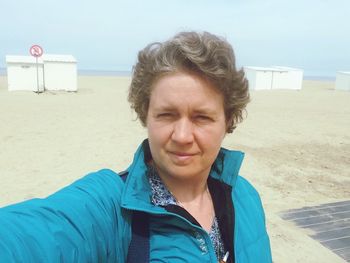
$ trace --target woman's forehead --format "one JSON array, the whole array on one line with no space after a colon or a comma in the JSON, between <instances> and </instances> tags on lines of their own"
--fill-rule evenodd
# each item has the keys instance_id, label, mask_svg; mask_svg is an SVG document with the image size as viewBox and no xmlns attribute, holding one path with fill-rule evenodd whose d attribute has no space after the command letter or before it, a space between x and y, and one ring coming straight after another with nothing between
<instances>
[{"instance_id":1,"label":"woman's forehead","mask_svg":"<svg viewBox=\"0 0 350 263\"><path fill-rule=\"evenodd\" d=\"M168 75L161 78L154 86L151 95L149 107L155 110L166 110L171 111L180 108L185 108L199 113L204 112L208 113L220 111L224 104L223 96L208 82L197 76L185 73L175 73L177 74Z\"/></svg>"},{"instance_id":2,"label":"woman's forehead","mask_svg":"<svg viewBox=\"0 0 350 263\"><path fill-rule=\"evenodd\" d=\"M206 93L214 93L221 94L221 91L207 78L201 75L195 73L183 71L173 72L161 76L156 79L152 86L151 91L151 96L155 89L160 90L161 88L165 92L173 92L192 93L197 88L197 92Z\"/></svg>"}]
</instances>

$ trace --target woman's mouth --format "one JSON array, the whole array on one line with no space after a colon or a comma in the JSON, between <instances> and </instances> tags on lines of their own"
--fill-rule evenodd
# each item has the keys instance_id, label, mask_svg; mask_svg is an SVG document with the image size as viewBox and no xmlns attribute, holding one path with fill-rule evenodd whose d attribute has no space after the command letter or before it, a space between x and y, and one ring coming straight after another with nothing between
<instances>
[{"instance_id":1,"label":"woman's mouth","mask_svg":"<svg viewBox=\"0 0 350 263\"><path fill-rule=\"evenodd\" d=\"M184 164L190 161L196 154L192 153L182 152L172 151L170 151L168 152L172 160L176 162L177 163L184 163Z\"/></svg>"}]
</instances>

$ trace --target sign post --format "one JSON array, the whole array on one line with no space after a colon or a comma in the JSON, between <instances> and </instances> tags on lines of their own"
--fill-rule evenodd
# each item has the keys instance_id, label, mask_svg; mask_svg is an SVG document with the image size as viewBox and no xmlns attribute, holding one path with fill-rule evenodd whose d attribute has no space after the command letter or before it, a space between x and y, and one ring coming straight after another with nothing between
<instances>
[{"instance_id":1,"label":"sign post","mask_svg":"<svg viewBox=\"0 0 350 263\"><path fill-rule=\"evenodd\" d=\"M33 45L32 47L31 45L29 52L30 50L30 54L36 58L36 65L37 81L37 93L39 94L40 90L39 92L39 80L38 63L38 57L42 56L43 52L43 50L41 46L37 45Z\"/></svg>"}]
</instances>

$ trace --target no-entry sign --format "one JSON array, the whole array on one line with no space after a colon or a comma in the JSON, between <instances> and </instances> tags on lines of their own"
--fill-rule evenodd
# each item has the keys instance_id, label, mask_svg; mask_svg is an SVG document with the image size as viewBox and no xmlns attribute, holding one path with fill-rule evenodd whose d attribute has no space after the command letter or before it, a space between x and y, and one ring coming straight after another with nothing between
<instances>
[{"instance_id":1,"label":"no-entry sign","mask_svg":"<svg viewBox=\"0 0 350 263\"><path fill-rule=\"evenodd\" d=\"M35 57L39 57L42 56L43 52L43 50L41 46L37 45L34 45L30 47L30 51L29 49L31 55Z\"/></svg>"},{"instance_id":2,"label":"no-entry sign","mask_svg":"<svg viewBox=\"0 0 350 263\"><path fill-rule=\"evenodd\" d=\"M39 87L39 76L38 61L38 57L42 56L43 52L43 50L41 46L37 45L34 45L30 47L30 54L36 58L36 65L37 85L37 89L36 93L40 94Z\"/></svg>"}]
</instances>

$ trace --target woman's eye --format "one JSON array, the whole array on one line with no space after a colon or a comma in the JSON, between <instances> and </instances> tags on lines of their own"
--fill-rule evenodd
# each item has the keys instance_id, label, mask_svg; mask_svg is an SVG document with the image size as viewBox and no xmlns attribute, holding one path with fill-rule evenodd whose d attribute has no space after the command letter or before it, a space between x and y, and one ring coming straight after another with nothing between
<instances>
[{"instance_id":1,"label":"woman's eye","mask_svg":"<svg viewBox=\"0 0 350 263\"><path fill-rule=\"evenodd\" d=\"M212 121L212 118L208 117L210 116L204 115L197 115L199 116L195 116L195 119L199 121L209 121L207 122Z\"/></svg>"},{"instance_id":2,"label":"woman's eye","mask_svg":"<svg viewBox=\"0 0 350 263\"><path fill-rule=\"evenodd\" d=\"M174 115L171 113L161 113L156 116L159 118L170 118Z\"/></svg>"}]
</instances>

